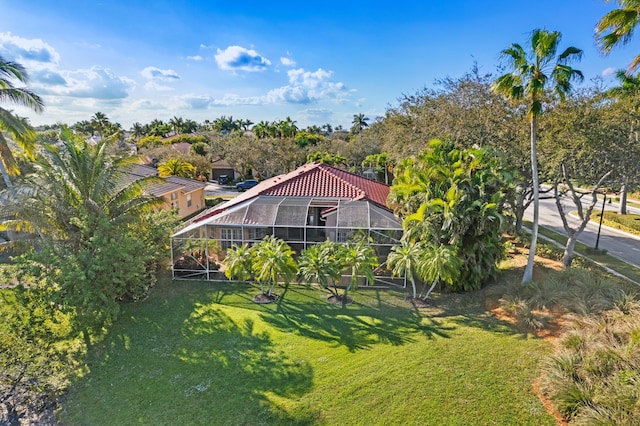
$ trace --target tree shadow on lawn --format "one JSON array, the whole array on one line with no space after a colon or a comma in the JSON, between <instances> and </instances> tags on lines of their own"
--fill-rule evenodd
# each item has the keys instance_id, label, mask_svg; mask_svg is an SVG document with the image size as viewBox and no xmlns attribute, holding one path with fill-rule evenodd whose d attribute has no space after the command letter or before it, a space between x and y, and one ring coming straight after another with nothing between
<instances>
[{"instance_id":1,"label":"tree shadow on lawn","mask_svg":"<svg viewBox=\"0 0 640 426\"><path fill-rule=\"evenodd\" d=\"M182 332L185 337L185 345L177 352L177 358L189 365L195 365L209 373L214 398L224 405L229 405L231 401L239 402L244 409L241 413L234 409L230 411L233 416L223 421L220 417L216 417L216 422L240 424L272 423L295 424L309 424L315 421L319 413L305 407L290 413L272 403L265 394L270 393L283 398L296 399L312 389L313 383L313 369L304 359L291 359L284 351L276 349L268 333L255 331L253 321L247 320L242 323L236 323L214 305L196 303L195 308L191 315L184 323Z\"/></svg>"},{"instance_id":2,"label":"tree shadow on lawn","mask_svg":"<svg viewBox=\"0 0 640 426\"><path fill-rule=\"evenodd\" d=\"M135 313L126 324L121 324L104 341L104 352L94 357L96 364L89 375L82 379L76 388L70 423L120 424L138 421L147 424L162 424L168 422L179 424L267 424L308 425L317 423L320 412L315 408L294 403L297 399L313 388L313 368L305 359L293 359L277 348L267 333L256 331L252 320L235 322L214 304L198 302L196 297L190 300L182 300L172 307L165 304L151 311L142 306L132 307Z\"/></svg>"},{"instance_id":3,"label":"tree shadow on lawn","mask_svg":"<svg viewBox=\"0 0 640 426\"><path fill-rule=\"evenodd\" d=\"M286 286L276 305L275 312L261 313L261 319L270 325L286 332L293 332L305 337L347 347L350 352L369 348L376 344L401 345L415 341L415 336L420 334L429 338L440 337L447 338L452 328L443 325L435 319L423 316L417 309L385 302L377 295L377 307L357 302L366 291L358 292L354 303L346 306L334 305L322 299L326 293L318 292L319 298L310 297L307 292L303 292L291 286ZM378 293L382 290L365 290Z\"/></svg>"}]
</instances>

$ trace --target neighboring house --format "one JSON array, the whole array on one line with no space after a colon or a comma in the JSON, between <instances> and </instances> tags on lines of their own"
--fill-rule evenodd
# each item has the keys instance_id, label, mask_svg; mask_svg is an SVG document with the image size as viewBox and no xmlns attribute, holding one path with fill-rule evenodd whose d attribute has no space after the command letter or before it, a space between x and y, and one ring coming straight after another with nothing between
<instances>
[{"instance_id":1,"label":"neighboring house","mask_svg":"<svg viewBox=\"0 0 640 426\"><path fill-rule=\"evenodd\" d=\"M238 173L228 164L228 162L218 157L213 159L211 165L211 181L218 181L218 178L222 175L228 176L231 181L235 181L240 177Z\"/></svg>"},{"instance_id":2,"label":"neighboring house","mask_svg":"<svg viewBox=\"0 0 640 426\"><path fill-rule=\"evenodd\" d=\"M155 181L150 182L145 186L145 190L151 194L163 198L165 202L163 207L167 210L172 209L177 209L178 215L182 218L188 217L202 210L205 206L204 195L205 183L198 181L181 177L174 176L170 176L165 178L159 178ZM126 173L126 178L132 181L158 175L158 171L153 167L141 165L134 165L129 167Z\"/></svg>"},{"instance_id":3,"label":"neighboring house","mask_svg":"<svg viewBox=\"0 0 640 426\"><path fill-rule=\"evenodd\" d=\"M266 235L273 235L284 240L298 253L311 245L330 240L345 243L356 239L365 238L370 241L381 261L385 260L392 247L398 244L403 234L402 226L386 206L389 189L387 185L321 163L310 163L291 172L264 181L228 202L212 207L192 219L191 223L173 235L171 241L174 277L214 279L219 266L216 261L223 258L228 248L246 243L251 244L261 241Z\"/></svg>"}]
</instances>

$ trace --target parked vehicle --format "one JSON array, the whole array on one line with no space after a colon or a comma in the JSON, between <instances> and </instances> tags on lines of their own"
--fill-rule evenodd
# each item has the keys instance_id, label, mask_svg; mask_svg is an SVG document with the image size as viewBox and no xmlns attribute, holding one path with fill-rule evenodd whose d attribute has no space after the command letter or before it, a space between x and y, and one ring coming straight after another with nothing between
<instances>
[{"instance_id":1,"label":"parked vehicle","mask_svg":"<svg viewBox=\"0 0 640 426\"><path fill-rule=\"evenodd\" d=\"M230 181L230 177L228 175L224 174L218 177L218 184L220 184L220 185L228 183Z\"/></svg>"},{"instance_id":2,"label":"parked vehicle","mask_svg":"<svg viewBox=\"0 0 640 426\"><path fill-rule=\"evenodd\" d=\"M258 185L258 181L254 179L250 179L242 182L237 183L236 185L236 189L240 192L250 189L257 185Z\"/></svg>"}]
</instances>

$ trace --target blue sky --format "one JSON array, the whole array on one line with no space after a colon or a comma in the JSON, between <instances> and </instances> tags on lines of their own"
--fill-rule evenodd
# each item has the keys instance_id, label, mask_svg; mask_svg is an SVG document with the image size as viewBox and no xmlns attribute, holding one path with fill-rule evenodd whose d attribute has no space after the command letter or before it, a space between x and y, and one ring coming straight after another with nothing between
<instances>
[{"instance_id":1,"label":"blue sky","mask_svg":"<svg viewBox=\"0 0 640 426\"><path fill-rule=\"evenodd\" d=\"M16 113L30 118L32 125L86 121L98 110L128 129L134 121L146 123L156 118L166 121L175 116L204 122L224 115L253 120L280 120L289 116L302 127L327 123L349 127L355 113L365 113L371 120L380 115L403 94L412 94L424 87L432 87L436 79L461 76L477 63L482 72L496 73L500 51L513 42L524 43L531 30L541 27L563 33L562 48L572 45L584 50L583 60L574 66L583 71L587 80L600 76L606 84L613 84L612 70L624 68L638 52L637 42L606 57L597 52L593 36L596 21L615 6L602 0L539 0L535 1L477 0L368 2L358 1L184 1L0 0L0 56L24 64L31 76L29 87L45 98L46 112L39 114L12 107Z\"/></svg>"}]
</instances>

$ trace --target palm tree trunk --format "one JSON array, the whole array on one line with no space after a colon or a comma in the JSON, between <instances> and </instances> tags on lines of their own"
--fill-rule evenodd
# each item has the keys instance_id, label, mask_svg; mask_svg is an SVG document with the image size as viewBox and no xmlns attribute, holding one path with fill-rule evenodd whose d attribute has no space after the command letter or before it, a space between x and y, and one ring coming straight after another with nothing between
<instances>
[{"instance_id":1,"label":"palm tree trunk","mask_svg":"<svg viewBox=\"0 0 640 426\"><path fill-rule=\"evenodd\" d=\"M424 297L423 300L424 300L428 299L431 292L432 292L438 281L439 280L435 279L432 284L427 293Z\"/></svg>"},{"instance_id":2,"label":"palm tree trunk","mask_svg":"<svg viewBox=\"0 0 640 426\"><path fill-rule=\"evenodd\" d=\"M11 181L7 171L1 159L0 160L0 173L1 173L6 186L8 189L12 189L13 185Z\"/></svg>"},{"instance_id":3,"label":"palm tree trunk","mask_svg":"<svg viewBox=\"0 0 640 426\"><path fill-rule=\"evenodd\" d=\"M528 260L522 280L522 284L526 284L532 281L533 277L533 268L538 235L539 209L539 186L537 162L536 138L537 124L536 116L533 113L530 121L531 125L531 160L532 174L533 196L534 213L531 237L531 242Z\"/></svg>"}]
</instances>

